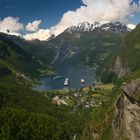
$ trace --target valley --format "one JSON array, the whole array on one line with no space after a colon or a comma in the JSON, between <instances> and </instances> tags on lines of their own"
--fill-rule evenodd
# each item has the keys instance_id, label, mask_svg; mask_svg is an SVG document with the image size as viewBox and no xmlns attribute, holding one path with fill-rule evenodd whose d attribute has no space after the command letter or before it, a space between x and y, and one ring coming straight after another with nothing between
<instances>
[{"instance_id":1,"label":"valley","mask_svg":"<svg viewBox=\"0 0 140 140\"><path fill-rule=\"evenodd\" d=\"M139 118L140 114L140 97L139 92L140 88L140 74L139 59L140 55L139 51L140 45L139 39L140 31L140 24L132 31L131 31L123 24L119 22L102 24L96 23L92 24L85 22L68 28L61 34L57 36L53 36L46 41L42 41L38 40L28 41L20 37L0 33L0 139L5 140L90 140L137 140L140 138L139 134L140 130L140 122ZM64 82L68 77L69 86L64 86Z\"/></svg>"}]
</instances>

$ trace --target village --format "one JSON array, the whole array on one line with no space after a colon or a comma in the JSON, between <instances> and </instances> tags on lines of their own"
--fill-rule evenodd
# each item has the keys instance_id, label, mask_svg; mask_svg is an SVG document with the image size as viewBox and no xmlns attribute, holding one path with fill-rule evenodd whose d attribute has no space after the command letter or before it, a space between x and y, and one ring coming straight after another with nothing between
<instances>
[{"instance_id":1,"label":"village","mask_svg":"<svg viewBox=\"0 0 140 140\"><path fill-rule=\"evenodd\" d=\"M52 92L54 93L51 97L45 94L45 96L46 96L51 100L52 104L54 104L60 106L68 106L73 108L73 112L74 111L78 109L86 110L87 109L97 108L101 106L106 102L108 102L108 98L107 97L109 93L110 93L114 86L113 84L105 84L107 85L100 84L92 86L86 87L85 87L77 89L70 90L67 88L57 91L59 90Z\"/></svg>"}]
</instances>

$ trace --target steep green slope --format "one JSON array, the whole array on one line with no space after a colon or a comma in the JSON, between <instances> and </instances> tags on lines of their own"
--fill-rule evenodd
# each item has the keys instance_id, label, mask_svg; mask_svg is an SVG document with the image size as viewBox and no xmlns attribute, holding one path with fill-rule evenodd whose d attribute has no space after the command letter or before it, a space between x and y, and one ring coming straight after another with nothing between
<instances>
[{"instance_id":1,"label":"steep green slope","mask_svg":"<svg viewBox=\"0 0 140 140\"><path fill-rule=\"evenodd\" d=\"M123 37L124 36L119 34L107 32L102 32L100 33L93 33L83 34L79 41L76 41L77 46L80 46L82 51L80 51L75 57L74 55L73 62L76 61L78 62L76 63L80 63L82 62L84 64L94 66L102 64L104 61L110 54L115 53L120 48ZM82 49L83 47L83 51Z\"/></svg>"},{"instance_id":2,"label":"steep green slope","mask_svg":"<svg viewBox=\"0 0 140 140\"><path fill-rule=\"evenodd\" d=\"M46 41L42 41L35 39L37 40L28 41L23 38L18 36L10 35L2 33L1 32L1 36L5 37L6 38L7 38L13 42L17 45L19 46L27 52L39 59L46 65L52 64L50 63L52 62L54 58L56 53L54 49L52 48L48 48L46 45Z\"/></svg>"},{"instance_id":3,"label":"steep green slope","mask_svg":"<svg viewBox=\"0 0 140 140\"><path fill-rule=\"evenodd\" d=\"M15 40L13 41L26 51L34 56L35 56L39 59L46 65L50 65L54 58L56 53L54 49L52 48L47 47L46 42L44 41L37 40L27 41L23 39L19 38L15 38L17 39L13 39Z\"/></svg>"},{"instance_id":4,"label":"steep green slope","mask_svg":"<svg viewBox=\"0 0 140 140\"><path fill-rule=\"evenodd\" d=\"M125 39L122 47L119 52L118 51L117 57L120 57L121 62L123 67L124 67L125 71L124 76L126 73L126 77L132 79L134 79L140 77L140 25L137 25L137 26L132 32L127 35Z\"/></svg>"},{"instance_id":5,"label":"steep green slope","mask_svg":"<svg viewBox=\"0 0 140 140\"><path fill-rule=\"evenodd\" d=\"M41 69L45 69L45 68L38 59L37 59L30 54L25 51L10 40L6 37L0 34L0 67L0 74L1 76L4 75L14 74L15 76L19 76L19 75L25 78L26 75L26 78L32 76L34 77L39 75L40 74L39 70Z\"/></svg>"},{"instance_id":6,"label":"steep green slope","mask_svg":"<svg viewBox=\"0 0 140 140\"><path fill-rule=\"evenodd\" d=\"M140 56L140 25L137 25L137 26L131 33L127 35L125 39L124 44L120 51L120 57L121 57L123 62L127 65L128 65L129 68L131 72L135 72L140 69L140 60L139 62Z\"/></svg>"},{"instance_id":7,"label":"steep green slope","mask_svg":"<svg viewBox=\"0 0 140 140\"><path fill-rule=\"evenodd\" d=\"M99 75L102 77L103 81L107 81L106 82L110 81L114 79L121 78L123 82L123 79L131 81L132 80L140 77L140 25L136 25L138 26L131 32L126 36L122 44L122 46L118 51L116 54L109 56L101 67L102 69L99 70Z\"/></svg>"}]
</instances>

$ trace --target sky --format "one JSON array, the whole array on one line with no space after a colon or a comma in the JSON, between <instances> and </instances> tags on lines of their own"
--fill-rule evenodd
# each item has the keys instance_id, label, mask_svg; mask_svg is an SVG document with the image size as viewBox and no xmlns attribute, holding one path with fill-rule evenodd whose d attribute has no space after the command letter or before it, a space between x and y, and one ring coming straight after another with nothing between
<instances>
[{"instance_id":1,"label":"sky","mask_svg":"<svg viewBox=\"0 0 140 140\"><path fill-rule=\"evenodd\" d=\"M36 39L45 40L53 34L58 35L64 31L67 28L73 25L75 25L81 22L87 21L91 23L98 22L111 22L120 21L128 25L128 27L133 28L140 22L140 11L139 0L0 0L0 32L3 32L16 35L23 35L25 39L31 40L32 39Z\"/></svg>"},{"instance_id":2,"label":"sky","mask_svg":"<svg viewBox=\"0 0 140 140\"><path fill-rule=\"evenodd\" d=\"M0 19L11 16L12 17L18 17L21 19L20 21L25 24L26 24L35 20L40 19L43 21L41 26L42 28L47 27L49 28L50 27L53 25L57 24L61 18L63 14L69 10L74 10L78 8L83 3L79 0L0 0Z\"/></svg>"}]
</instances>

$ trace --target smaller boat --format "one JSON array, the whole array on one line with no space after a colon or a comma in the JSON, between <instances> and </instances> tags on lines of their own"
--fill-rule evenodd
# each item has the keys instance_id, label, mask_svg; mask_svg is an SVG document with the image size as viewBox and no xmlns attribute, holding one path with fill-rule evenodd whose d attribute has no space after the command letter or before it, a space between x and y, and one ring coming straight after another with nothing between
<instances>
[{"instance_id":1,"label":"smaller boat","mask_svg":"<svg viewBox=\"0 0 140 140\"><path fill-rule=\"evenodd\" d=\"M81 83L85 83L85 80L83 79L81 79Z\"/></svg>"},{"instance_id":2,"label":"smaller boat","mask_svg":"<svg viewBox=\"0 0 140 140\"><path fill-rule=\"evenodd\" d=\"M68 86L69 84L69 83L65 81L64 84L64 86Z\"/></svg>"},{"instance_id":3,"label":"smaller boat","mask_svg":"<svg viewBox=\"0 0 140 140\"><path fill-rule=\"evenodd\" d=\"M60 75L53 77L53 80L57 80L62 78L64 78Z\"/></svg>"},{"instance_id":4,"label":"smaller boat","mask_svg":"<svg viewBox=\"0 0 140 140\"><path fill-rule=\"evenodd\" d=\"M69 79L67 77L64 82L64 86L68 86L69 84Z\"/></svg>"}]
</instances>

